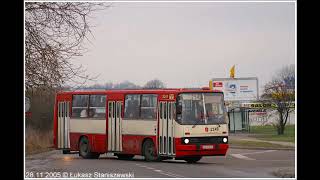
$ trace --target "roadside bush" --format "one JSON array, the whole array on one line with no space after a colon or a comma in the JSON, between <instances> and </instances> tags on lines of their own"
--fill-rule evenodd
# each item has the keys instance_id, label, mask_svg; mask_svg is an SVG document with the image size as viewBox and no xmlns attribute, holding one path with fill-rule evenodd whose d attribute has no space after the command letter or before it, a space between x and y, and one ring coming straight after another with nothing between
<instances>
[{"instance_id":1,"label":"roadside bush","mask_svg":"<svg viewBox=\"0 0 320 180\"><path fill-rule=\"evenodd\" d=\"M29 126L26 127L25 136L25 146L26 154L30 154L40 152L47 150L53 146L53 131L51 130L46 131L42 131L38 129L34 129L33 127Z\"/></svg>"},{"instance_id":2,"label":"roadside bush","mask_svg":"<svg viewBox=\"0 0 320 180\"><path fill-rule=\"evenodd\" d=\"M35 90L26 92L26 96L30 99L30 107L29 112L31 112L31 115L25 118L25 125L26 123L25 132L25 145L26 155L45 151L49 149L49 148L53 146L53 120L54 110L55 94L55 90L49 89L43 90L39 89Z\"/></svg>"},{"instance_id":3,"label":"roadside bush","mask_svg":"<svg viewBox=\"0 0 320 180\"><path fill-rule=\"evenodd\" d=\"M55 91L53 90L36 90L32 92L27 92L26 95L30 100L30 108L31 116L28 118L26 118L26 126L30 126L35 129L40 129L41 131L48 130L52 130L53 128L54 103L55 101Z\"/></svg>"}]
</instances>

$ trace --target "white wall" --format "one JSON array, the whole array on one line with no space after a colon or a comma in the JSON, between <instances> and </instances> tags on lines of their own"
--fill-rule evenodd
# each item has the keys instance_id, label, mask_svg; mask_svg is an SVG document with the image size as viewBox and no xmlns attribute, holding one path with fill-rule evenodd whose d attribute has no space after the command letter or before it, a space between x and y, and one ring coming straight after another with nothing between
<instances>
[{"instance_id":1,"label":"white wall","mask_svg":"<svg viewBox=\"0 0 320 180\"><path fill-rule=\"evenodd\" d=\"M275 110L271 111L266 111L268 112L264 115L258 115L254 112L250 112L249 118L250 122L250 125L270 125L276 122L279 117L278 112ZM291 124L295 124L295 111L292 111L289 115L287 122L287 125Z\"/></svg>"}]
</instances>

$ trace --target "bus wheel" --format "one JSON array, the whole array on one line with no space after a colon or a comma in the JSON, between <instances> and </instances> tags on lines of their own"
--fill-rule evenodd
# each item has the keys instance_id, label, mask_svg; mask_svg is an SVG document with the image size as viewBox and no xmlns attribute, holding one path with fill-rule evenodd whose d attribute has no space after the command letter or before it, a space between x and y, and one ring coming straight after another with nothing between
<instances>
[{"instance_id":1,"label":"bus wheel","mask_svg":"<svg viewBox=\"0 0 320 180\"><path fill-rule=\"evenodd\" d=\"M133 159L134 155L128 154L117 154L118 159L123 160L129 160Z\"/></svg>"},{"instance_id":2,"label":"bus wheel","mask_svg":"<svg viewBox=\"0 0 320 180\"><path fill-rule=\"evenodd\" d=\"M192 157L184 158L184 160L188 163L195 163L201 159L203 157L199 156L201 157Z\"/></svg>"},{"instance_id":3,"label":"bus wheel","mask_svg":"<svg viewBox=\"0 0 320 180\"><path fill-rule=\"evenodd\" d=\"M63 154L70 154L70 150L64 150L66 149L62 150Z\"/></svg>"},{"instance_id":4,"label":"bus wheel","mask_svg":"<svg viewBox=\"0 0 320 180\"><path fill-rule=\"evenodd\" d=\"M160 157L157 155L154 144L151 140L146 140L143 145L143 155L145 156L145 160L148 161L156 161L160 160Z\"/></svg>"},{"instance_id":5,"label":"bus wheel","mask_svg":"<svg viewBox=\"0 0 320 180\"><path fill-rule=\"evenodd\" d=\"M79 152L80 156L81 156L86 159L95 159L99 158L100 154L98 153L94 153L90 151L90 146L89 141L86 137L82 137L79 144Z\"/></svg>"}]
</instances>

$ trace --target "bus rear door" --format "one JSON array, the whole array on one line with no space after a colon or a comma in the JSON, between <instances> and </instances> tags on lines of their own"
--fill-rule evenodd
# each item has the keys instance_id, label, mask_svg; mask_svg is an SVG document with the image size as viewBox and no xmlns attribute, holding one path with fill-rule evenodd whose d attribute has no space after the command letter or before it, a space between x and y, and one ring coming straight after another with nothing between
<instances>
[{"instance_id":1,"label":"bus rear door","mask_svg":"<svg viewBox=\"0 0 320 180\"><path fill-rule=\"evenodd\" d=\"M110 152L121 152L122 150L122 134L121 130L122 120L121 113L122 111L123 101L117 100L108 100L108 112L107 131L107 150Z\"/></svg>"},{"instance_id":2,"label":"bus rear door","mask_svg":"<svg viewBox=\"0 0 320 180\"><path fill-rule=\"evenodd\" d=\"M57 131L57 147L61 149L69 149L70 147L70 124L70 101L66 101L62 100L64 101L58 101L58 109L57 113L58 117L58 121L57 126L58 126Z\"/></svg>"}]
</instances>

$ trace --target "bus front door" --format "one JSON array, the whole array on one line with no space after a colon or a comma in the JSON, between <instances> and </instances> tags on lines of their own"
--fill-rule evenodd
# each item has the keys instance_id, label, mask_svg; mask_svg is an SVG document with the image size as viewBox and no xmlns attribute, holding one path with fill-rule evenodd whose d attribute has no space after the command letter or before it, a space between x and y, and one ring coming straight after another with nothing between
<instances>
[{"instance_id":1,"label":"bus front door","mask_svg":"<svg viewBox=\"0 0 320 180\"><path fill-rule=\"evenodd\" d=\"M122 120L121 115L123 102L121 101L108 101L108 115L107 134L108 138L107 139L107 148L109 152L121 152L122 150L122 137L121 126Z\"/></svg>"},{"instance_id":2,"label":"bus front door","mask_svg":"<svg viewBox=\"0 0 320 180\"><path fill-rule=\"evenodd\" d=\"M159 115L159 125L158 130L159 128L158 141L158 153L163 156L173 156L175 155L174 136L174 122L173 111L175 106L175 102L170 102L162 101L164 102L160 102Z\"/></svg>"}]
</instances>

